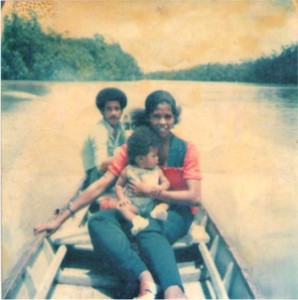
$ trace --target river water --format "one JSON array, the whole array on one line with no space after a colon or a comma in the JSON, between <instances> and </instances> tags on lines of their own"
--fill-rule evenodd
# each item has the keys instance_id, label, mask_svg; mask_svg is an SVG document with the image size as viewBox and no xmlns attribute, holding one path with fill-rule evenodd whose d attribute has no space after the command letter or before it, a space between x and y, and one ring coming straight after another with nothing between
<instances>
[{"instance_id":1,"label":"river water","mask_svg":"<svg viewBox=\"0 0 298 300\"><path fill-rule=\"evenodd\" d=\"M273 86L231 83L152 81L129 82L55 83L45 82L2 82L2 277L4 277L18 257L25 243L33 237L32 228L37 224L45 221L69 194L73 191L83 174L80 152L84 137L89 125L95 122L100 116L94 104L95 96L100 89L107 86L117 86L125 91L129 100L129 108L142 106L146 95L156 89L165 89L171 92L183 108L181 119L175 130L178 134L194 142L199 149L203 175L203 201L208 210L241 257L245 267L261 287L266 298L298 298L298 187L297 183L298 167L298 99L296 86Z\"/></svg>"}]
</instances>

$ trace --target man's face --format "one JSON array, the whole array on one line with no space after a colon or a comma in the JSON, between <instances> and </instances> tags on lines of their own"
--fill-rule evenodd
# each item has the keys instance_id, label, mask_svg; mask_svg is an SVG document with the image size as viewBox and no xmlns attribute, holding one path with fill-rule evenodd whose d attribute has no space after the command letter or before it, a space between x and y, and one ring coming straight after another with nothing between
<instances>
[{"instance_id":1,"label":"man's face","mask_svg":"<svg viewBox=\"0 0 298 300\"><path fill-rule=\"evenodd\" d=\"M106 121L113 127L119 122L122 115L122 110L119 101L116 101L113 100L106 102L105 107L103 111L103 116Z\"/></svg>"}]
</instances>

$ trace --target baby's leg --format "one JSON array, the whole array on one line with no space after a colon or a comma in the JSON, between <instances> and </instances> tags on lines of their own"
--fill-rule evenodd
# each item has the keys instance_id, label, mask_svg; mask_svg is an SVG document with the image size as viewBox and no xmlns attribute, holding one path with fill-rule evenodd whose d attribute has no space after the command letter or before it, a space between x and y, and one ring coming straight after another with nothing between
<instances>
[{"instance_id":1,"label":"baby's leg","mask_svg":"<svg viewBox=\"0 0 298 300\"><path fill-rule=\"evenodd\" d=\"M138 211L137 207L132 204L121 207L117 209L121 212L125 219L126 219L130 222L132 222L135 217L137 216L138 212Z\"/></svg>"},{"instance_id":2,"label":"baby's leg","mask_svg":"<svg viewBox=\"0 0 298 300\"><path fill-rule=\"evenodd\" d=\"M167 211L169 207L169 205L165 203L161 203L157 205L156 206L150 214L151 217L156 219L165 221L167 218Z\"/></svg>"},{"instance_id":3,"label":"baby's leg","mask_svg":"<svg viewBox=\"0 0 298 300\"><path fill-rule=\"evenodd\" d=\"M149 225L149 221L145 218L142 217L138 215L137 215L133 218L132 222L133 226L131 230L132 234L135 235L136 235L145 228Z\"/></svg>"},{"instance_id":4,"label":"baby's leg","mask_svg":"<svg viewBox=\"0 0 298 300\"><path fill-rule=\"evenodd\" d=\"M119 210L126 219L131 222L133 226L131 230L132 234L135 235L149 225L149 221L146 219L138 215L138 211L137 207L132 204L131 205L119 208Z\"/></svg>"}]
</instances>

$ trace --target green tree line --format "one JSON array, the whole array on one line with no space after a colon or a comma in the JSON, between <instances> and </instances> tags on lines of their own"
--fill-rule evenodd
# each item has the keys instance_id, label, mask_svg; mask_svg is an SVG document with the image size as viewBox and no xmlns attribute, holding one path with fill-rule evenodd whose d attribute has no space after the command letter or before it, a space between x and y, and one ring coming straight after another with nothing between
<instances>
[{"instance_id":1,"label":"green tree line","mask_svg":"<svg viewBox=\"0 0 298 300\"><path fill-rule=\"evenodd\" d=\"M21 17L15 13L10 16L5 16L2 34L1 50L1 62L2 80L15 80L90 81L113 80L133 80L146 79L171 80L216 81L249 82L256 83L270 83L297 84L298 45L294 44L282 48L281 53L261 57L255 60L244 61L239 63L222 64L216 63L210 63L196 66L189 69L164 72L143 73L134 57L124 51L117 43L111 44L106 43L103 37L97 34L92 38L84 38L76 39L63 36L52 31L45 33L42 29L37 17L32 13L30 18L26 19Z\"/></svg>"},{"instance_id":2,"label":"green tree line","mask_svg":"<svg viewBox=\"0 0 298 300\"><path fill-rule=\"evenodd\" d=\"M146 79L173 80L183 80L206 81L224 81L241 82L264 83L270 83L275 84L279 83L286 84L297 84L298 82L297 76L298 72L298 44L294 44L282 48L281 54L274 54L254 60L246 61L241 63L227 64L212 63L196 66L192 68L183 70L164 72L155 72L146 74Z\"/></svg>"},{"instance_id":3,"label":"green tree line","mask_svg":"<svg viewBox=\"0 0 298 300\"><path fill-rule=\"evenodd\" d=\"M2 34L1 53L2 64L1 68L2 74L2 79L13 80L58 80L72 81L76 80L81 81L106 80L134 80L142 78L143 74L136 61L131 55L123 51L118 44L107 44L102 36L96 35L92 38L84 38L78 39L68 38L54 32L44 33L36 16L33 13L29 19L25 19L14 13L11 17L5 16L4 21L4 26Z\"/></svg>"}]
</instances>

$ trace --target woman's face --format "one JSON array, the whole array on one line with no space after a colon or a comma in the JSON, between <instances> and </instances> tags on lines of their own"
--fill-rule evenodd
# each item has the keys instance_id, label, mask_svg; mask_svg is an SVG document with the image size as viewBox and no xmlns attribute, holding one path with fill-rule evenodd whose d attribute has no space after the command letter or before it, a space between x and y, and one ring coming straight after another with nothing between
<instances>
[{"instance_id":1,"label":"woman's face","mask_svg":"<svg viewBox=\"0 0 298 300\"><path fill-rule=\"evenodd\" d=\"M156 108L149 116L149 121L151 126L157 133L161 138L164 138L168 136L172 129L174 124L174 116L170 105L166 103L160 103Z\"/></svg>"}]
</instances>

